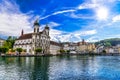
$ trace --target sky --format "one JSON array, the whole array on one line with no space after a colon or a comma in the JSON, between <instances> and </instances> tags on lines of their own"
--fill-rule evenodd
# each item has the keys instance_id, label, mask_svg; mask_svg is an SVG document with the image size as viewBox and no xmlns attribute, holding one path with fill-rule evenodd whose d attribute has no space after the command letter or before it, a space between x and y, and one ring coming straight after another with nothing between
<instances>
[{"instance_id":1,"label":"sky","mask_svg":"<svg viewBox=\"0 0 120 80\"><path fill-rule=\"evenodd\" d=\"M0 0L0 36L1 38L5 38L8 36L14 36L19 37L23 28L25 34L26 33L32 33L33 31L33 24L36 19L39 19L40 26L40 30L44 30L43 29L47 23L48 24L50 28L50 34L51 40L59 42L59 41L64 42L78 42L84 39L89 42L94 42L105 39L112 38L120 38L120 0Z\"/></svg>"}]
</instances>

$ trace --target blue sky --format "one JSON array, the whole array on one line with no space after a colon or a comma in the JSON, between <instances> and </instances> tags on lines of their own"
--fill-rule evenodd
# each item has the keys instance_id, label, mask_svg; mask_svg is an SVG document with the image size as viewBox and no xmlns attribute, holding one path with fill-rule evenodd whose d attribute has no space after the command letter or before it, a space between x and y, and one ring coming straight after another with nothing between
<instances>
[{"instance_id":1,"label":"blue sky","mask_svg":"<svg viewBox=\"0 0 120 80\"><path fill-rule=\"evenodd\" d=\"M77 42L83 40L81 39L85 39L87 41L92 42L104 39L111 38L120 38L120 0L74 0L0 0L0 35L3 39L4 38L7 36L19 36L22 29L23 29L25 33L29 33L33 32L33 24L34 22L38 17L40 20L39 24L40 23L41 24L40 29L41 30L44 28L45 24L48 24L50 28L50 32L51 40L56 41L67 42L65 41Z\"/></svg>"}]
</instances>

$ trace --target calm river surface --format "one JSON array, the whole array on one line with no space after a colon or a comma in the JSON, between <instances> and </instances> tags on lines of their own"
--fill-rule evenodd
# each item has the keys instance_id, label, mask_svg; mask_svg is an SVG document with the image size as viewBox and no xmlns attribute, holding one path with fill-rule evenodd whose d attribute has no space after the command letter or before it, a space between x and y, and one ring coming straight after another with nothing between
<instances>
[{"instance_id":1,"label":"calm river surface","mask_svg":"<svg viewBox=\"0 0 120 80\"><path fill-rule=\"evenodd\" d=\"M70 56L58 57L54 56L54 57L18 57L0 57L0 80L120 80L120 56Z\"/></svg>"}]
</instances>

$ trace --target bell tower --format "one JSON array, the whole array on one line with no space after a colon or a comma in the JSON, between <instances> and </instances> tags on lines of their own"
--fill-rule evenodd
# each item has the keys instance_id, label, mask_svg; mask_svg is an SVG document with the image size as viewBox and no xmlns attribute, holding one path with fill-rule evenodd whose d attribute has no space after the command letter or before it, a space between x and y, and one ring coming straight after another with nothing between
<instances>
[{"instance_id":1,"label":"bell tower","mask_svg":"<svg viewBox=\"0 0 120 80\"><path fill-rule=\"evenodd\" d=\"M23 29L22 28L21 35L22 37L24 33Z\"/></svg>"},{"instance_id":2,"label":"bell tower","mask_svg":"<svg viewBox=\"0 0 120 80\"><path fill-rule=\"evenodd\" d=\"M46 24L45 29L46 34L49 36L49 29L48 24Z\"/></svg>"},{"instance_id":3,"label":"bell tower","mask_svg":"<svg viewBox=\"0 0 120 80\"><path fill-rule=\"evenodd\" d=\"M32 53L35 54L35 50L39 45L39 41L38 43L39 39L39 28L40 26L38 18L34 23L33 25L34 27L34 31L32 35Z\"/></svg>"}]
</instances>

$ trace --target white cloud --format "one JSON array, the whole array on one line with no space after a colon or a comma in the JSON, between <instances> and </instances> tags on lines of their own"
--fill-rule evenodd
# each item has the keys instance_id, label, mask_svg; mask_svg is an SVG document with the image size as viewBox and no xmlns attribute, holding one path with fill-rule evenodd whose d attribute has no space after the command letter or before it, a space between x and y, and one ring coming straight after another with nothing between
<instances>
[{"instance_id":1,"label":"white cloud","mask_svg":"<svg viewBox=\"0 0 120 80\"><path fill-rule=\"evenodd\" d=\"M95 8L100 6L100 2L99 4L96 0L90 0L86 1L78 6L78 9L84 9Z\"/></svg>"},{"instance_id":2,"label":"white cloud","mask_svg":"<svg viewBox=\"0 0 120 80\"><path fill-rule=\"evenodd\" d=\"M47 25L48 25L54 34L55 34L57 30L53 30L52 28L60 26L61 25L57 23L52 21L52 22L47 23ZM46 25L46 24L41 24L39 30L42 31ZM53 35L53 34L52 33L52 35Z\"/></svg>"},{"instance_id":3,"label":"white cloud","mask_svg":"<svg viewBox=\"0 0 120 80\"><path fill-rule=\"evenodd\" d=\"M76 19L94 19L94 16L88 16L83 14L79 14L71 13L67 15L66 16Z\"/></svg>"},{"instance_id":4,"label":"white cloud","mask_svg":"<svg viewBox=\"0 0 120 80\"><path fill-rule=\"evenodd\" d=\"M52 28L60 26L61 25L55 22L49 22L48 24L50 28Z\"/></svg>"},{"instance_id":5,"label":"white cloud","mask_svg":"<svg viewBox=\"0 0 120 80\"><path fill-rule=\"evenodd\" d=\"M113 22L117 22L120 21L120 15L115 15L117 16L114 16L112 20Z\"/></svg>"},{"instance_id":6,"label":"white cloud","mask_svg":"<svg viewBox=\"0 0 120 80\"><path fill-rule=\"evenodd\" d=\"M93 36L89 38L85 41L90 42L95 42L100 41L100 38L97 36Z\"/></svg>"},{"instance_id":7,"label":"white cloud","mask_svg":"<svg viewBox=\"0 0 120 80\"><path fill-rule=\"evenodd\" d=\"M66 10L54 12L53 15L62 14L62 13L73 12L77 10L69 9L71 10Z\"/></svg>"},{"instance_id":8,"label":"white cloud","mask_svg":"<svg viewBox=\"0 0 120 80\"><path fill-rule=\"evenodd\" d=\"M24 14L20 12L19 7L16 3L12 3L8 1L10 0L2 0L2 2L0 4L0 34L3 34L3 32L5 36L16 36L20 35L20 32L23 28L25 31L26 32L31 32L32 30L31 26L31 22L29 21L32 16Z\"/></svg>"},{"instance_id":9,"label":"white cloud","mask_svg":"<svg viewBox=\"0 0 120 80\"><path fill-rule=\"evenodd\" d=\"M85 2L85 3L82 4L78 6L78 9L85 9L94 8L100 5L97 5L99 4Z\"/></svg>"},{"instance_id":10,"label":"white cloud","mask_svg":"<svg viewBox=\"0 0 120 80\"><path fill-rule=\"evenodd\" d=\"M58 11L51 14L44 17L39 18L42 19L40 20L45 19L51 16L61 14L71 12L77 11L75 9L72 9L68 10Z\"/></svg>"},{"instance_id":11,"label":"white cloud","mask_svg":"<svg viewBox=\"0 0 120 80\"><path fill-rule=\"evenodd\" d=\"M79 36L84 36L96 34L98 32L95 30L89 30L85 31L76 31L75 34Z\"/></svg>"},{"instance_id":12,"label":"white cloud","mask_svg":"<svg viewBox=\"0 0 120 80\"><path fill-rule=\"evenodd\" d=\"M59 38L63 33L63 31L56 30L54 29L50 29L50 34L51 40L59 42L57 41L60 41Z\"/></svg>"},{"instance_id":13,"label":"white cloud","mask_svg":"<svg viewBox=\"0 0 120 80\"><path fill-rule=\"evenodd\" d=\"M92 30L82 31L77 31L70 33L57 30L51 29L50 32L51 40L59 42L59 41L63 42L67 42L72 41L73 42L77 42L82 40L81 37L82 36L87 36L96 34L98 32L96 30Z\"/></svg>"}]
</instances>

